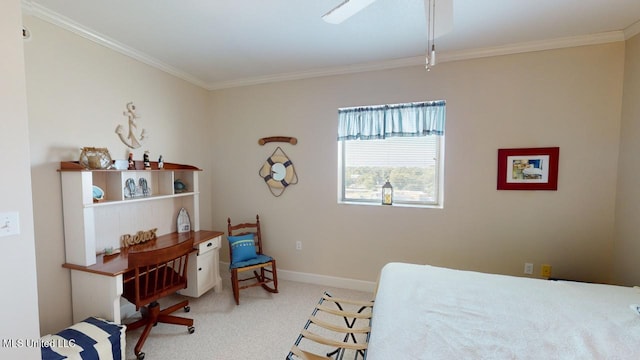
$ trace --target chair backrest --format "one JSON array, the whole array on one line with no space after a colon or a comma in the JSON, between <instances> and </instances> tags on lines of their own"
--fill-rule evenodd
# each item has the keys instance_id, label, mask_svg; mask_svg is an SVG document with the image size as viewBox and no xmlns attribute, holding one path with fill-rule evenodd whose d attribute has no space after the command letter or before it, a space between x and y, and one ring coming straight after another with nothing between
<instances>
[{"instance_id":1,"label":"chair backrest","mask_svg":"<svg viewBox=\"0 0 640 360\"><path fill-rule=\"evenodd\" d=\"M167 247L146 251L134 252L129 252L128 257L129 267L134 269L135 294L134 303L137 306L143 306L163 297L187 287L187 267L189 254L193 249L193 238L178 244Z\"/></svg>"},{"instance_id":2,"label":"chair backrest","mask_svg":"<svg viewBox=\"0 0 640 360\"><path fill-rule=\"evenodd\" d=\"M262 247L259 216L257 214L255 223L243 223L232 226L230 218L228 218L228 236L236 236L248 234L254 234L254 242L256 249L256 253L261 255L263 254ZM233 258L232 253L232 248L229 244L230 258Z\"/></svg>"}]
</instances>

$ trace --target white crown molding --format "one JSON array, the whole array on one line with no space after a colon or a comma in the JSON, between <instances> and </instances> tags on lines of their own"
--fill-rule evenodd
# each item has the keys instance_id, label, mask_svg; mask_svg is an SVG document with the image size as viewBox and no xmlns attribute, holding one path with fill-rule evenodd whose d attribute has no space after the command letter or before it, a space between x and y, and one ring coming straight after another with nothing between
<instances>
[{"instance_id":1,"label":"white crown molding","mask_svg":"<svg viewBox=\"0 0 640 360\"><path fill-rule=\"evenodd\" d=\"M200 87L207 88L207 84L193 76L143 53L83 26L72 20L62 15L52 11L40 5L27 0L22 0L22 6L24 13L37 17L45 21L72 32L84 38L104 46L108 48L177 77Z\"/></svg>"},{"instance_id":2,"label":"white crown molding","mask_svg":"<svg viewBox=\"0 0 640 360\"><path fill-rule=\"evenodd\" d=\"M635 22L635 23L624 29L625 40L629 39L634 36L638 34L640 34L640 21Z\"/></svg>"},{"instance_id":3,"label":"white crown molding","mask_svg":"<svg viewBox=\"0 0 640 360\"><path fill-rule=\"evenodd\" d=\"M22 0L22 6L24 13L32 15L79 35L85 38L191 83L209 90L214 90L277 82L346 74L391 69L411 66L424 65L425 60L424 56L420 56L377 62L364 63L269 75L217 82L206 83L195 77L145 54L98 33L44 7L29 0ZM614 31L596 34L538 41L494 47L439 53L439 63L529 52L624 41L640 32L640 21L628 27L623 31Z\"/></svg>"},{"instance_id":4,"label":"white crown molding","mask_svg":"<svg viewBox=\"0 0 640 360\"><path fill-rule=\"evenodd\" d=\"M441 53L438 54L439 63L513 54L573 47L623 41L625 40L625 35L622 30L597 34L562 38L493 47ZM285 81L362 72L384 70L412 66L425 65L425 56L418 56L387 61L366 63L296 72L241 79L230 81L212 83L207 86L208 90L213 90L261 84L274 82Z\"/></svg>"},{"instance_id":5,"label":"white crown molding","mask_svg":"<svg viewBox=\"0 0 640 360\"><path fill-rule=\"evenodd\" d=\"M404 67L417 65L415 58L403 58L388 61L378 62L362 63L344 66L329 67L297 72L284 73L227 81L210 83L207 89L212 90L253 85L276 82L296 80L335 75L381 70ZM421 62L424 62L424 58L422 58Z\"/></svg>"},{"instance_id":6,"label":"white crown molding","mask_svg":"<svg viewBox=\"0 0 640 360\"><path fill-rule=\"evenodd\" d=\"M541 51L591 45L623 41L625 40L623 31L612 31L610 32L580 36L568 37L530 42L493 47L450 52L440 55L440 62L466 60L478 58L516 54L520 53Z\"/></svg>"}]
</instances>

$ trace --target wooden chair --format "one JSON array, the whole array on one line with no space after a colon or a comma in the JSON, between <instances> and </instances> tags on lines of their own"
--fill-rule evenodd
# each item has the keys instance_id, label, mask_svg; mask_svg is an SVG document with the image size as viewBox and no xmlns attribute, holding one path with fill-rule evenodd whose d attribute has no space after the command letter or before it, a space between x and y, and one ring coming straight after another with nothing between
<instances>
[{"instance_id":1,"label":"wooden chair","mask_svg":"<svg viewBox=\"0 0 640 360\"><path fill-rule=\"evenodd\" d=\"M276 260L268 256L263 253L259 216L256 215L256 223L243 223L232 226L230 218L228 218L228 232L230 259L231 283L236 304L239 305L239 290L259 285L271 293L278 293L278 286L276 266ZM238 275L244 272L252 272L253 276L242 278ZM238 247L239 242L235 242L237 238L243 241L246 246ZM245 281L252 281L244 285Z\"/></svg>"},{"instance_id":2,"label":"wooden chair","mask_svg":"<svg viewBox=\"0 0 640 360\"><path fill-rule=\"evenodd\" d=\"M285 360L329 360L336 359L341 360L349 352L353 353L355 360L359 356L366 359L369 338L371 329L370 325L374 301L364 301L333 297L330 293L325 292L314 309L287 356ZM339 325L343 320L346 326Z\"/></svg>"},{"instance_id":3,"label":"wooden chair","mask_svg":"<svg viewBox=\"0 0 640 360\"><path fill-rule=\"evenodd\" d=\"M175 245L148 251L132 252L128 254L129 267L134 269L132 277L125 280L123 296L135 305L137 310L141 310L142 318L132 323L127 325L127 332L145 326L145 327L135 347L134 351L138 360L144 359L145 353L140 351L153 326L160 322L187 326L190 334L194 332L193 319L178 317L170 314L183 307L186 313L190 310L187 300L161 310L157 300L187 287L187 265L189 254L193 248L193 238Z\"/></svg>"}]
</instances>

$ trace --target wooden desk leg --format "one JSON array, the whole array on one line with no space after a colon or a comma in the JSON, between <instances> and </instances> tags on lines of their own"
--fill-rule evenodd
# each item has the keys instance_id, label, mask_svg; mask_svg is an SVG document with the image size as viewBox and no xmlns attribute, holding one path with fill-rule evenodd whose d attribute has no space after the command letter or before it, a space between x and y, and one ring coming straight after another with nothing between
<instances>
[{"instance_id":1,"label":"wooden desk leg","mask_svg":"<svg viewBox=\"0 0 640 360\"><path fill-rule=\"evenodd\" d=\"M91 316L95 316L121 324L120 298L123 292L123 275L111 276L107 276L83 271L71 270L72 292L73 318L74 323L79 322Z\"/></svg>"}]
</instances>

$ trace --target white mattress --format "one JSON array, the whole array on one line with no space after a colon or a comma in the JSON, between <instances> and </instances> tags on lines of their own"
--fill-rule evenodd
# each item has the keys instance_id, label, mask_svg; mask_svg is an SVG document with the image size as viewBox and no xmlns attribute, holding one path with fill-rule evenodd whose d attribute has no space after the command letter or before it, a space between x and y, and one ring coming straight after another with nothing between
<instances>
[{"instance_id":1,"label":"white mattress","mask_svg":"<svg viewBox=\"0 0 640 360\"><path fill-rule=\"evenodd\" d=\"M640 304L640 290L635 288L561 281L552 281L447 269L425 265L390 263L383 268L375 301L367 360L416 359L640 359L640 315L633 305Z\"/></svg>"}]
</instances>

